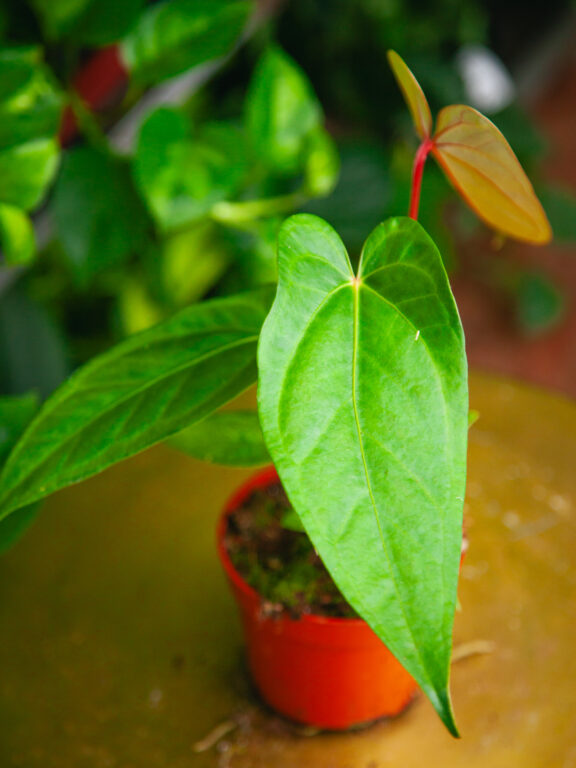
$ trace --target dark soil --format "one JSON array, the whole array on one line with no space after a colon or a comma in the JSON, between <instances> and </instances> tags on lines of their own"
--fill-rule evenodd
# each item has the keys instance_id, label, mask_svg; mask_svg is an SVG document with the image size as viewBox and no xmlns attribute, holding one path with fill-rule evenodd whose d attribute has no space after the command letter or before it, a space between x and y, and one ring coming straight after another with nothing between
<instances>
[{"instance_id":1,"label":"dark soil","mask_svg":"<svg viewBox=\"0 0 576 768\"><path fill-rule=\"evenodd\" d=\"M263 598L262 608L265 615L274 615L286 612L294 619L309 614L331 617L351 618L358 616L347 603L327 571L306 534L294 529L298 522L282 487L278 482L265 488L255 490L239 508L229 516L225 542L225 546L236 569L243 577Z\"/></svg>"}]
</instances>

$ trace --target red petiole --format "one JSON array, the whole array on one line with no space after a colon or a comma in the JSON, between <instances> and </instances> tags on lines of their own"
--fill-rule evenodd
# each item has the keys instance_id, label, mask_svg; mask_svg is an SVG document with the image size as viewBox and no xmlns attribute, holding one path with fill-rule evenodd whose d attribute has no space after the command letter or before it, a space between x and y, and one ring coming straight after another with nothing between
<instances>
[{"instance_id":1,"label":"red petiole","mask_svg":"<svg viewBox=\"0 0 576 768\"><path fill-rule=\"evenodd\" d=\"M431 138L425 138L419 147L414 160L412 175L412 184L409 215L412 219L417 220L420 200L421 188L424 167L428 154L435 144Z\"/></svg>"}]
</instances>

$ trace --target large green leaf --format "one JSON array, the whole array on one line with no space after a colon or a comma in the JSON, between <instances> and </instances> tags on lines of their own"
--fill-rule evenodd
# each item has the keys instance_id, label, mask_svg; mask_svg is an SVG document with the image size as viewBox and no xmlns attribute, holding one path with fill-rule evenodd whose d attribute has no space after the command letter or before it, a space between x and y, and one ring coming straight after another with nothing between
<instances>
[{"instance_id":1,"label":"large green leaf","mask_svg":"<svg viewBox=\"0 0 576 768\"><path fill-rule=\"evenodd\" d=\"M125 341L80 369L48 400L12 452L0 477L0 518L11 511L91 475L166 438L214 411L253 383L256 378L256 348L259 332L271 301L270 289L191 306L167 321Z\"/></svg>"},{"instance_id":2,"label":"large green leaf","mask_svg":"<svg viewBox=\"0 0 576 768\"><path fill-rule=\"evenodd\" d=\"M227 54L240 35L253 8L253 4L248 0L171 0L151 6L140 18L137 24L122 43L122 56L134 80L147 84L156 83L181 73L195 66Z\"/></svg>"},{"instance_id":3,"label":"large green leaf","mask_svg":"<svg viewBox=\"0 0 576 768\"><path fill-rule=\"evenodd\" d=\"M132 254L141 252L147 248L151 223L146 210L133 184L129 169L123 160L115 158L91 148L79 148L66 153L61 173L56 184L53 204L54 216L60 240L78 283L87 284L94 275L111 266L121 263Z\"/></svg>"},{"instance_id":4,"label":"large green leaf","mask_svg":"<svg viewBox=\"0 0 576 768\"><path fill-rule=\"evenodd\" d=\"M249 88L246 117L247 129L255 152L260 160L277 172L290 174L303 168L310 139L322 128L322 111L310 84L302 70L282 51L276 48L270 48L259 61Z\"/></svg>"},{"instance_id":5,"label":"large green leaf","mask_svg":"<svg viewBox=\"0 0 576 768\"><path fill-rule=\"evenodd\" d=\"M391 219L377 227L364 245L357 278L339 236L322 219L302 214L285 221L279 236L279 287L274 306L263 328L259 349L259 411L267 445L285 487L317 550L347 599L422 686L449 729L456 734L448 688L452 634L461 543L468 414L466 362L462 329L440 255L420 224L405 218Z\"/></svg>"},{"instance_id":6,"label":"large green leaf","mask_svg":"<svg viewBox=\"0 0 576 768\"><path fill-rule=\"evenodd\" d=\"M270 457L266 448L257 412L253 411L237 411L233 410L215 413L170 438L169 443L174 447L194 458L214 463L241 467L256 466L270 463Z\"/></svg>"}]
</instances>

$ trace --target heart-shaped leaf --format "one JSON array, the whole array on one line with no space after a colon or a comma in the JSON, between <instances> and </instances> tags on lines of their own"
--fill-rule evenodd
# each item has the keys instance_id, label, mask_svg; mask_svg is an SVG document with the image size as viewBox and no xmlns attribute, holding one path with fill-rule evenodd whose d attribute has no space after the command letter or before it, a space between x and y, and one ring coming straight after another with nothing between
<instances>
[{"instance_id":1,"label":"heart-shaped leaf","mask_svg":"<svg viewBox=\"0 0 576 768\"><path fill-rule=\"evenodd\" d=\"M544 211L535 194L532 186L510 146L496 126L479 112L465 105L452 105L441 110L438 116L432 153L458 191L478 216L495 229L514 238L537 244L543 244L551 240L552 232Z\"/></svg>"},{"instance_id":2,"label":"heart-shaped leaf","mask_svg":"<svg viewBox=\"0 0 576 768\"><path fill-rule=\"evenodd\" d=\"M429 106L426 98L421 87L411 71L400 56L396 52L391 50L387 54L389 63L398 84L404 96L406 102L409 109L417 132L422 139L428 138L432 130L432 118Z\"/></svg>"},{"instance_id":3,"label":"heart-shaped leaf","mask_svg":"<svg viewBox=\"0 0 576 768\"><path fill-rule=\"evenodd\" d=\"M264 325L259 346L259 411L267 445L288 494L321 557L347 599L422 686L450 731L456 733L448 690L450 658L460 554L468 421L467 372L462 328L440 255L421 225L407 218L391 219L375 228L365 245L356 277L340 238L323 219L301 214L285 221L279 236L279 287L273 308Z\"/></svg>"},{"instance_id":4,"label":"heart-shaped leaf","mask_svg":"<svg viewBox=\"0 0 576 768\"><path fill-rule=\"evenodd\" d=\"M13 510L37 500L61 488L84 479L164 439L208 415L256 381L256 341L271 300L270 288L191 306L169 320L126 340L76 372L46 403L9 456L0 479L0 519Z\"/></svg>"}]
</instances>

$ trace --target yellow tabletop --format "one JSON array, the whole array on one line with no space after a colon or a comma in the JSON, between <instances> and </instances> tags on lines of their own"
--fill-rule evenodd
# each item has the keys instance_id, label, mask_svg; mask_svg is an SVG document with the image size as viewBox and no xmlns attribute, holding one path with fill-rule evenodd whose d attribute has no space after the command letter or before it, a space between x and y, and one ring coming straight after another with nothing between
<instances>
[{"instance_id":1,"label":"yellow tabletop","mask_svg":"<svg viewBox=\"0 0 576 768\"><path fill-rule=\"evenodd\" d=\"M403 716L354 733L316 734L285 722L264 710L253 696L243 668L239 623L214 551L214 525L220 506L247 472L197 463L165 447L157 448L50 499L32 530L0 563L0 768L391 768L570 768L576 765L576 406L558 397L523 386L476 375L472 379L471 405L482 413L470 436L470 466L466 514L471 545L459 586L462 609L456 618L453 690L457 718L463 737L457 742L446 734L427 701L420 697Z\"/></svg>"}]
</instances>

